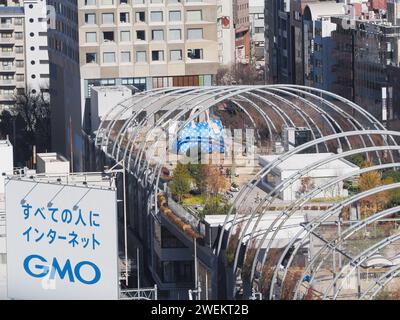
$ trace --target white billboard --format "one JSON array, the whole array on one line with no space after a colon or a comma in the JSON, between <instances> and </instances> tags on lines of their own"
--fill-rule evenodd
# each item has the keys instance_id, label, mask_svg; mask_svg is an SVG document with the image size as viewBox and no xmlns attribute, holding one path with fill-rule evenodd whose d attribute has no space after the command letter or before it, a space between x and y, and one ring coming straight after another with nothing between
<instances>
[{"instance_id":1,"label":"white billboard","mask_svg":"<svg viewBox=\"0 0 400 320\"><path fill-rule=\"evenodd\" d=\"M8 297L14 299L119 299L119 291L116 196L115 190L63 185L31 181L11 180L6 181L5 195L6 199L7 245L7 269Z\"/></svg>"}]
</instances>

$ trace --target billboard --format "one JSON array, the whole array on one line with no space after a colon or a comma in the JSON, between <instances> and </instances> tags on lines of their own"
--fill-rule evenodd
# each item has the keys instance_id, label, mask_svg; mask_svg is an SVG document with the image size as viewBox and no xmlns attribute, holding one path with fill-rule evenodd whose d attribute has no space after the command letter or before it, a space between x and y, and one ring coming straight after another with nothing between
<instances>
[{"instance_id":1,"label":"billboard","mask_svg":"<svg viewBox=\"0 0 400 320\"><path fill-rule=\"evenodd\" d=\"M12 179L7 181L5 191L7 231L7 275L8 297L14 299L119 299L119 287L116 194L115 190L75 186Z\"/></svg>"}]
</instances>

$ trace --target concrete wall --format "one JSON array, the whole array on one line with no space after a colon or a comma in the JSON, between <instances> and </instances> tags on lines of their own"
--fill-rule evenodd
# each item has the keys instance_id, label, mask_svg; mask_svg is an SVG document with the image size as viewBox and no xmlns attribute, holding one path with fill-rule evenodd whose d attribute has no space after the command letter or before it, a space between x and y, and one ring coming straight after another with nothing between
<instances>
[{"instance_id":1,"label":"concrete wall","mask_svg":"<svg viewBox=\"0 0 400 320\"><path fill-rule=\"evenodd\" d=\"M13 173L13 146L7 141L0 141L0 195L5 193L4 192L4 178L3 173L7 173L5 174L10 175Z\"/></svg>"}]
</instances>

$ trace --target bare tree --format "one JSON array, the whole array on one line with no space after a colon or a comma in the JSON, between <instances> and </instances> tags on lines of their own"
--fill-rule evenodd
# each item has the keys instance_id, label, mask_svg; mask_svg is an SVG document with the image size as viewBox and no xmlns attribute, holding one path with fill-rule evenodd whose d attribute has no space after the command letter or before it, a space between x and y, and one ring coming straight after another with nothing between
<instances>
[{"instance_id":1,"label":"bare tree","mask_svg":"<svg viewBox=\"0 0 400 320\"><path fill-rule=\"evenodd\" d=\"M263 71L258 70L254 65L250 64L244 64L239 63L231 65L230 67L221 67L218 71L216 77L216 85L251 85L262 84L264 83L263 78Z\"/></svg>"},{"instance_id":2,"label":"bare tree","mask_svg":"<svg viewBox=\"0 0 400 320\"><path fill-rule=\"evenodd\" d=\"M10 135L14 144L16 162L22 165L26 165L26 161L30 159L32 154L32 146L35 145L38 152L42 152L50 149L51 139L50 114L50 105L44 89L40 89L38 93L33 93L28 87L24 92L20 92L14 96L15 105L8 111L4 111L0 116L0 136Z\"/></svg>"}]
</instances>

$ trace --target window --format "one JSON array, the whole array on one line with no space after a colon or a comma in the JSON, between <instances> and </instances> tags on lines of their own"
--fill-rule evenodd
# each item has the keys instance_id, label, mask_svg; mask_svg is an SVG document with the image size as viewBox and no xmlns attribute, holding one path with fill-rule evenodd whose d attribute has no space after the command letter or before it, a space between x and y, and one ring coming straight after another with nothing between
<instances>
[{"instance_id":1,"label":"window","mask_svg":"<svg viewBox=\"0 0 400 320\"><path fill-rule=\"evenodd\" d=\"M97 42L97 37L96 32L87 32L86 35L86 42L89 43L93 43Z\"/></svg>"},{"instance_id":2,"label":"window","mask_svg":"<svg viewBox=\"0 0 400 320\"><path fill-rule=\"evenodd\" d=\"M181 61L182 59L182 50L171 50L170 53L170 60L173 61Z\"/></svg>"},{"instance_id":3,"label":"window","mask_svg":"<svg viewBox=\"0 0 400 320\"><path fill-rule=\"evenodd\" d=\"M138 11L140 12L136 12L136 20L137 24L139 22L145 22L145 12L143 11Z\"/></svg>"},{"instance_id":4,"label":"window","mask_svg":"<svg viewBox=\"0 0 400 320\"><path fill-rule=\"evenodd\" d=\"M105 5L113 5L114 0L102 0L102 4Z\"/></svg>"},{"instance_id":5,"label":"window","mask_svg":"<svg viewBox=\"0 0 400 320\"><path fill-rule=\"evenodd\" d=\"M264 33L264 28L262 27L255 27L255 33Z\"/></svg>"},{"instance_id":6,"label":"window","mask_svg":"<svg viewBox=\"0 0 400 320\"><path fill-rule=\"evenodd\" d=\"M106 63L115 63L115 53L113 52L104 52L103 55L103 62Z\"/></svg>"},{"instance_id":7,"label":"window","mask_svg":"<svg viewBox=\"0 0 400 320\"><path fill-rule=\"evenodd\" d=\"M145 41L145 31L143 30L137 30L136 33L136 38L137 40L141 40Z\"/></svg>"},{"instance_id":8,"label":"window","mask_svg":"<svg viewBox=\"0 0 400 320\"><path fill-rule=\"evenodd\" d=\"M88 14L85 14L85 23L88 24L96 24L96 15L92 13Z\"/></svg>"},{"instance_id":9,"label":"window","mask_svg":"<svg viewBox=\"0 0 400 320\"><path fill-rule=\"evenodd\" d=\"M137 51L136 54L136 62L145 62L147 61L146 56L146 51Z\"/></svg>"},{"instance_id":10,"label":"window","mask_svg":"<svg viewBox=\"0 0 400 320\"><path fill-rule=\"evenodd\" d=\"M160 41L164 40L164 31L162 30L152 30L152 40L156 41Z\"/></svg>"},{"instance_id":11,"label":"window","mask_svg":"<svg viewBox=\"0 0 400 320\"><path fill-rule=\"evenodd\" d=\"M190 59L203 59L203 49L188 49L187 53L187 57Z\"/></svg>"},{"instance_id":12,"label":"window","mask_svg":"<svg viewBox=\"0 0 400 320\"><path fill-rule=\"evenodd\" d=\"M85 0L85 4L86 6L91 5L93 6L96 5L96 0Z\"/></svg>"},{"instance_id":13,"label":"window","mask_svg":"<svg viewBox=\"0 0 400 320\"><path fill-rule=\"evenodd\" d=\"M187 12L187 21L201 21L202 19L202 11L200 10L190 10L188 11Z\"/></svg>"},{"instance_id":14,"label":"window","mask_svg":"<svg viewBox=\"0 0 400 320\"><path fill-rule=\"evenodd\" d=\"M103 13L102 16L102 23L105 24L113 24L114 22L114 14L112 13Z\"/></svg>"},{"instance_id":15,"label":"window","mask_svg":"<svg viewBox=\"0 0 400 320\"><path fill-rule=\"evenodd\" d=\"M21 32L15 32L15 39L19 39L17 40L23 39L23 33Z\"/></svg>"},{"instance_id":16,"label":"window","mask_svg":"<svg viewBox=\"0 0 400 320\"><path fill-rule=\"evenodd\" d=\"M103 32L103 38L105 42L113 42L114 40L114 32L112 31L107 31Z\"/></svg>"},{"instance_id":17,"label":"window","mask_svg":"<svg viewBox=\"0 0 400 320\"><path fill-rule=\"evenodd\" d=\"M131 62L131 53L128 51L123 51L125 52L121 52L121 63L126 63Z\"/></svg>"},{"instance_id":18,"label":"window","mask_svg":"<svg viewBox=\"0 0 400 320\"><path fill-rule=\"evenodd\" d=\"M126 42L131 41L130 32L131 31L121 31L121 42Z\"/></svg>"},{"instance_id":19,"label":"window","mask_svg":"<svg viewBox=\"0 0 400 320\"><path fill-rule=\"evenodd\" d=\"M188 29L188 34L187 38L190 39L203 39L203 29L201 28L198 28L194 29Z\"/></svg>"},{"instance_id":20,"label":"window","mask_svg":"<svg viewBox=\"0 0 400 320\"><path fill-rule=\"evenodd\" d=\"M169 32L169 40L181 40L181 29L170 29Z\"/></svg>"},{"instance_id":21,"label":"window","mask_svg":"<svg viewBox=\"0 0 400 320\"><path fill-rule=\"evenodd\" d=\"M150 20L153 22L162 22L163 20L163 12L161 11L152 11L150 14Z\"/></svg>"},{"instance_id":22,"label":"window","mask_svg":"<svg viewBox=\"0 0 400 320\"><path fill-rule=\"evenodd\" d=\"M123 23L129 23L129 13L125 12L121 12L120 15L120 22Z\"/></svg>"},{"instance_id":23,"label":"window","mask_svg":"<svg viewBox=\"0 0 400 320\"><path fill-rule=\"evenodd\" d=\"M97 63L97 57L96 53L86 53L86 63Z\"/></svg>"},{"instance_id":24,"label":"window","mask_svg":"<svg viewBox=\"0 0 400 320\"><path fill-rule=\"evenodd\" d=\"M181 11L169 11L169 21L181 21Z\"/></svg>"},{"instance_id":25,"label":"window","mask_svg":"<svg viewBox=\"0 0 400 320\"><path fill-rule=\"evenodd\" d=\"M152 61L163 61L164 59L164 51L160 50L154 50L156 51L152 51Z\"/></svg>"}]
</instances>

